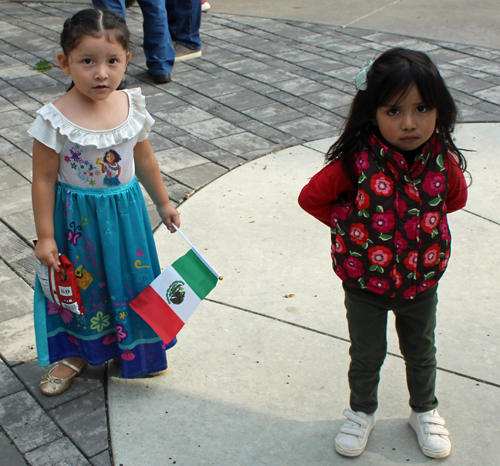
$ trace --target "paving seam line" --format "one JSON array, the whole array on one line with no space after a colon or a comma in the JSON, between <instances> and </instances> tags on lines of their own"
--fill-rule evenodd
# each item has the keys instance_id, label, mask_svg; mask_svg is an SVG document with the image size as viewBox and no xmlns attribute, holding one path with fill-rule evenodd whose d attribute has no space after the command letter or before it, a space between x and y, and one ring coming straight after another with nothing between
<instances>
[{"instance_id":1,"label":"paving seam line","mask_svg":"<svg viewBox=\"0 0 500 466\"><path fill-rule=\"evenodd\" d=\"M216 304L245 312L251 314L282 323L331 338L340 341L350 343L349 339L306 326L262 313L241 307L209 298L205 298L205 300ZM438 366L437 365L437 370L478 382L498 388L500 388L500 384L471 376L455 371ZM405 359L402 355L388 351L387 355L403 360Z\"/></svg>"}]
</instances>

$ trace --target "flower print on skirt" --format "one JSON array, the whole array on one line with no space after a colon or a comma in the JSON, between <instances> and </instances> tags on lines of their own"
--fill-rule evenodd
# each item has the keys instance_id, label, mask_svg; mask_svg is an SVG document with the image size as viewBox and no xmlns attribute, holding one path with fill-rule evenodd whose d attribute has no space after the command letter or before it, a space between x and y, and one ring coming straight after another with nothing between
<instances>
[{"instance_id":1,"label":"flower print on skirt","mask_svg":"<svg viewBox=\"0 0 500 466\"><path fill-rule=\"evenodd\" d=\"M54 216L55 239L60 253L64 253L74 266L82 293L84 316L77 315L46 300L37 279L35 289L35 328L39 365L44 366L69 357L82 357L95 367L113 358L120 358L122 377L133 378L166 369L167 365L165 350L177 343L175 339L171 342L163 342L142 318L133 311L129 303L161 273L149 218L138 181L135 179L125 185L111 188L86 188L57 183L56 188Z\"/></svg>"}]
</instances>

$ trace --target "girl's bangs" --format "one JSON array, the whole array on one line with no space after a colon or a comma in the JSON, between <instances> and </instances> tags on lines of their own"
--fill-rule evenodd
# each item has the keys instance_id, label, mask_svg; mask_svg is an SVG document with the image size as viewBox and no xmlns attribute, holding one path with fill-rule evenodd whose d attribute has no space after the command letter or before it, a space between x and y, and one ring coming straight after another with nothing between
<instances>
[{"instance_id":1,"label":"girl's bangs","mask_svg":"<svg viewBox=\"0 0 500 466\"><path fill-rule=\"evenodd\" d=\"M384 106L388 104L396 104L409 93L413 86L417 87L424 103L431 109L438 107L438 101L435 86L429 83L435 83L435 80L431 78L420 70L414 69L411 67L406 67L388 76L387 80L382 84L378 106Z\"/></svg>"},{"instance_id":2,"label":"girl's bangs","mask_svg":"<svg viewBox=\"0 0 500 466\"><path fill-rule=\"evenodd\" d=\"M395 104L405 97L412 87L413 85L418 84L411 72L411 69L406 62L402 62L400 67L392 72L385 75L385 79L380 83L378 95L379 95L377 107L384 106L388 104Z\"/></svg>"}]
</instances>

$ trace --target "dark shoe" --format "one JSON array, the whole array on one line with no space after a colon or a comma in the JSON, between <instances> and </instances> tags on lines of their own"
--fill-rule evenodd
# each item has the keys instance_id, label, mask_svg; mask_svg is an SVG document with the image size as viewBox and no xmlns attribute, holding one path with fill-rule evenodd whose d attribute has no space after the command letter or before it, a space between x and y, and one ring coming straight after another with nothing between
<instances>
[{"instance_id":1,"label":"dark shoe","mask_svg":"<svg viewBox=\"0 0 500 466\"><path fill-rule=\"evenodd\" d=\"M175 58L175 62L179 62L199 57L202 55L201 49L199 50L192 50L178 43L176 43L174 47L176 56Z\"/></svg>"},{"instance_id":2,"label":"dark shoe","mask_svg":"<svg viewBox=\"0 0 500 466\"><path fill-rule=\"evenodd\" d=\"M156 84L163 84L171 82L171 74L169 73L165 73L167 74L151 74L153 81Z\"/></svg>"},{"instance_id":3,"label":"dark shoe","mask_svg":"<svg viewBox=\"0 0 500 466\"><path fill-rule=\"evenodd\" d=\"M125 6L127 9L133 6L135 2L135 0L125 0Z\"/></svg>"},{"instance_id":4,"label":"dark shoe","mask_svg":"<svg viewBox=\"0 0 500 466\"><path fill-rule=\"evenodd\" d=\"M127 85L127 81L124 77L124 79L122 79L119 85L116 90L121 90L126 89Z\"/></svg>"}]
</instances>

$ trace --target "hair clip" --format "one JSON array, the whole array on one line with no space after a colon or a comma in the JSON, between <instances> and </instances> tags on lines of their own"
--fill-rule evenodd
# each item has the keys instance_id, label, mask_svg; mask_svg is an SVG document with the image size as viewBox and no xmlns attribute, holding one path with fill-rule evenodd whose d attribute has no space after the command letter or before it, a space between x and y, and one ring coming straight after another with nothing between
<instances>
[{"instance_id":1,"label":"hair clip","mask_svg":"<svg viewBox=\"0 0 500 466\"><path fill-rule=\"evenodd\" d=\"M367 89L367 79L368 73L371 67L374 62L370 60L367 60L363 65L360 71L357 75L356 77L355 84L357 89L363 91Z\"/></svg>"}]
</instances>

